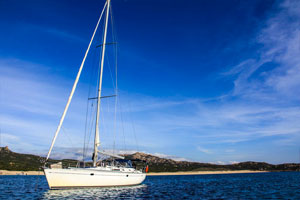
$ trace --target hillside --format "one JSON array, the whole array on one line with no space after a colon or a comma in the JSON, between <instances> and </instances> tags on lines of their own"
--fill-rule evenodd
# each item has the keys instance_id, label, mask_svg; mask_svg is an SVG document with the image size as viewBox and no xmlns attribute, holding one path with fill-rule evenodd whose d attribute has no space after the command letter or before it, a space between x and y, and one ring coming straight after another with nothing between
<instances>
[{"instance_id":1,"label":"hillside","mask_svg":"<svg viewBox=\"0 0 300 200\"><path fill-rule=\"evenodd\" d=\"M126 159L135 160L141 160L146 162L149 166L149 172L165 172L188 171L208 171L231 170L254 170L277 171L300 171L300 164L290 163L276 165L270 164L263 162L243 162L235 164L227 165L219 165L207 163L203 163L182 161L175 161L171 159L166 159L151 155L137 152L137 153L124 155ZM5 170L28 171L35 171L40 170L43 165L43 160L46 158L38 156L27 154L22 154L13 152L7 147L0 147L0 169ZM62 160L50 160L52 163L61 161L64 166L75 165L77 161L75 160L66 159ZM133 161L134 163L137 161Z\"/></svg>"},{"instance_id":2,"label":"hillside","mask_svg":"<svg viewBox=\"0 0 300 200\"><path fill-rule=\"evenodd\" d=\"M130 155L124 155L128 159L138 159L148 162L151 172L165 172L188 171L208 171L231 170L248 170L271 171L300 171L300 164L293 163L289 163L276 165L270 164L263 162L243 162L235 164L223 165L219 165L207 163L192 162L182 161L175 161L171 159L160 158L152 155L141 153L137 153Z\"/></svg>"},{"instance_id":3,"label":"hillside","mask_svg":"<svg viewBox=\"0 0 300 200\"><path fill-rule=\"evenodd\" d=\"M41 170L42 165L43 167L43 162L45 159L44 157L36 156L37 155L26 154L16 153L12 151L7 147L0 147L0 169L5 170L26 171L36 171ZM62 161L64 166L67 166L71 164L75 164L78 162L75 160L71 160L67 159L61 160L54 160L50 159L49 162L52 163Z\"/></svg>"}]
</instances>

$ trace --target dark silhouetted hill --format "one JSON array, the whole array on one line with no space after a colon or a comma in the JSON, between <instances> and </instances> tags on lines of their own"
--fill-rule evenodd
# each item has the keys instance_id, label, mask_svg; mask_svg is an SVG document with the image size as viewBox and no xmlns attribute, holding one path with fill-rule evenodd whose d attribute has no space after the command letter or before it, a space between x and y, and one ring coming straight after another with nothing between
<instances>
[{"instance_id":1,"label":"dark silhouetted hill","mask_svg":"<svg viewBox=\"0 0 300 200\"><path fill-rule=\"evenodd\" d=\"M142 153L136 152L138 153L124 155L126 159L134 160L135 163L137 159L146 162L149 166L149 172L165 172L188 171L209 171L232 170L248 170L271 171L300 171L300 164L292 163L288 163L275 165L262 162L243 162L234 164L224 165L220 165L208 163L204 163L183 161L175 161L171 159L162 158L148 154ZM24 154L12 152L8 147L0 147L0 169L4 170L27 171L35 171L40 170L43 165L45 158L39 156L28 154ZM77 160L65 159L63 160L48 160L52 163L58 162L62 162L64 167L69 165L76 166Z\"/></svg>"}]
</instances>

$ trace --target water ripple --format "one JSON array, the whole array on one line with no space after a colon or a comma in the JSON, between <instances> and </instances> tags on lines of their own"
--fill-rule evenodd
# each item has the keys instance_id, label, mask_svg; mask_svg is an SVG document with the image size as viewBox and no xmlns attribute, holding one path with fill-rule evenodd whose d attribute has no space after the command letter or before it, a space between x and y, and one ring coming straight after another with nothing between
<instances>
[{"instance_id":1,"label":"water ripple","mask_svg":"<svg viewBox=\"0 0 300 200\"><path fill-rule=\"evenodd\" d=\"M240 174L204 175L168 176L157 176L147 177L144 183L138 186L93 188L76 189L54 190L49 190L46 180L44 176L0 176L0 199L77 199L75 200L88 199L94 200L99 199L300 199L300 172L281 172L279 173Z\"/></svg>"}]
</instances>

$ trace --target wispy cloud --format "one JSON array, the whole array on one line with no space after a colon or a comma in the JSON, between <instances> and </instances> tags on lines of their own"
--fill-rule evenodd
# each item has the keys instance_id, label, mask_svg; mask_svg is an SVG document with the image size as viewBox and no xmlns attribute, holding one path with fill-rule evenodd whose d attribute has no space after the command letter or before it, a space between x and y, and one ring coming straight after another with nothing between
<instances>
[{"instance_id":1,"label":"wispy cloud","mask_svg":"<svg viewBox=\"0 0 300 200\"><path fill-rule=\"evenodd\" d=\"M40 30L41 30L48 33L56 36L59 37L66 39L80 42L85 43L89 42L85 39L78 36L65 31L60 30L53 28L40 28Z\"/></svg>"},{"instance_id":2,"label":"wispy cloud","mask_svg":"<svg viewBox=\"0 0 300 200\"><path fill-rule=\"evenodd\" d=\"M237 100L233 102L229 99L215 100L183 98L179 99L161 98L139 95L135 96L127 94L121 99L123 103L131 102L129 106L123 106L123 118L119 120L125 130L127 149L134 149L136 143L135 136L139 141L140 151L150 152L161 157L170 158L178 160L203 160L201 155L217 155L224 151L228 154L239 154L238 151L226 151L226 149L233 149L232 145L243 143L261 138L279 135L284 135L291 137L298 134L300 130L300 126L297 119L300 113L300 108L295 106L289 107L282 107L271 104L267 105L259 103L255 104ZM65 85L72 87L70 83L63 81L58 84L52 81L52 75L48 74L47 81L43 80L43 72L37 73L36 68L30 70L16 67L28 65L34 67L35 63L28 63L21 61L16 61L9 65L2 64L0 77L2 81L1 109L5 111L1 115L1 125L10 132L10 135L21 138L13 143L7 138L2 140L15 148L24 146L21 141L26 142L32 150L35 145L45 153L50 143L70 88L60 86ZM70 147L81 149L84 130L76 125L83 124L85 119L81 109L85 110L86 103L80 99L68 114L72 122L64 125L67 135L62 130L53 153L53 157L62 158L59 146L70 146L61 152L65 155L80 158L82 152L76 151L70 154ZM109 129L114 126L113 121L106 120L101 132L102 144L109 149L112 147L113 134ZM162 153L166 150L162 147L169 148L175 146L188 145L191 154L179 152L172 156ZM279 138L281 142L291 145L289 138ZM121 136L117 138L123 147L123 140L122 131L120 126ZM218 150L215 145L225 145L223 150ZM19 111L23 112L24 117L14 114ZM15 98L20 95L20 90L23 98ZM72 143L69 142L71 137Z\"/></svg>"},{"instance_id":3,"label":"wispy cloud","mask_svg":"<svg viewBox=\"0 0 300 200\"><path fill-rule=\"evenodd\" d=\"M199 151L206 154L212 154L213 152L211 150L204 148L200 146L198 146L197 149Z\"/></svg>"},{"instance_id":4,"label":"wispy cloud","mask_svg":"<svg viewBox=\"0 0 300 200\"><path fill-rule=\"evenodd\" d=\"M70 31L60 29L53 27L38 25L34 24L30 24L26 23L26 24L23 23L19 25L25 28L31 30L36 31L48 34L52 36L60 38L65 40L74 41L82 43L86 43L89 42L85 39L87 38L83 38L75 34L70 32Z\"/></svg>"},{"instance_id":5,"label":"wispy cloud","mask_svg":"<svg viewBox=\"0 0 300 200\"><path fill-rule=\"evenodd\" d=\"M221 78L231 79L234 86L231 91L221 97L210 99L179 97L157 97L141 94L128 94L121 91L120 98L123 104L121 111L123 117L118 119L120 137L116 137L120 143L127 143L127 147L124 151L132 150L138 137L140 151L151 152L155 155L168 158L191 158L195 160L215 161L259 159L265 156L266 161L277 162L275 158L271 158L278 146L290 146L295 147L300 138L300 108L299 104L300 82L300 1L287 1L277 2L276 12L270 12L267 20L262 25L255 38L257 49L256 56L242 60L234 66L221 73ZM10 145L21 146L23 141L32 146L38 143L45 143L49 145L71 87L73 81L49 73L50 67L15 59L15 60L0 59L0 120L0 124L5 130L5 134L3 141ZM76 96L77 100L72 103L64 129L71 134L71 138L62 133L64 141L73 140L69 147L79 148L82 144L82 137L84 129L86 99ZM101 126L101 138L107 138L101 141L104 146L111 149L114 132L113 118L103 121L105 125ZM80 41L81 39L59 30L53 29L45 30L50 34L65 38L69 38ZM105 104L103 112L111 117L109 105ZM122 126L129 135L123 141ZM173 149L175 157L168 155L169 149ZM58 140L58 146L65 143ZM17 137L14 145L12 137ZM260 140L264 144L259 148ZM255 141L256 148L252 148ZM214 160L210 156L214 154Z\"/></svg>"},{"instance_id":6,"label":"wispy cloud","mask_svg":"<svg viewBox=\"0 0 300 200\"><path fill-rule=\"evenodd\" d=\"M190 160L185 158L172 155L170 155L159 153L155 153L151 155L153 155L161 158L171 159L177 161L190 161ZM151 154L150 152L149 154Z\"/></svg>"},{"instance_id":7,"label":"wispy cloud","mask_svg":"<svg viewBox=\"0 0 300 200\"><path fill-rule=\"evenodd\" d=\"M278 6L280 11L274 14L270 14L270 17L261 31L257 34L257 43L263 47L258 52L258 58L250 58L242 62L225 73L227 75L237 75L235 82L234 95L241 96L259 101L263 101L268 100L272 103L290 100L299 100L299 95L295 94L299 91L300 81L300 30L299 25L300 13L295 11L299 8L299 1L288 0L281 2ZM268 67L267 65L272 65Z\"/></svg>"},{"instance_id":8,"label":"wispy cloud","mask_svg":"<svg viewBox=\"0 0 300 200\"><path fill-rule=\"evenodd\" d=\"M0 106L1 110L0 117L0 125L2 129L10 134L20 138L20 141L27 143L26 146L35 144L37 149L42 148L49 145L57 122L62 111L65 101L63 98L67 98L67 89L58 85L63 84L68 85L68 83L60 77L51 76L49 79L48 68L47 66L42 66L37 64L16 59L0 59ZM13 144L4 138L3 141L13 146L11 148L26 147L16 140ZM79 114L73 112L72 116L73 120L80 120ZM74 127L71 131L78 132L78 127ZM74 135L73 140L78 141ZM57 82L53 83L52 78Z\"/></svg>"}]
</instances>

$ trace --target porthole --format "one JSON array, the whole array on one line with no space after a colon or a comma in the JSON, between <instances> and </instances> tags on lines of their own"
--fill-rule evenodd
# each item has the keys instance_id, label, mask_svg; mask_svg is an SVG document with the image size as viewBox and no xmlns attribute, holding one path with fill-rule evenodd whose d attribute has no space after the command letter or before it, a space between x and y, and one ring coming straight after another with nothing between
<instances>
[{"instance_id":1,"label":"porthole","mask_svg":"<svg viewBox=\"0 0 300 200\"><path fill-rule=\"evenodd\" d=\"M95 174L93 173L89 174L92 176Z\"/></svg>"}]
</instances>

